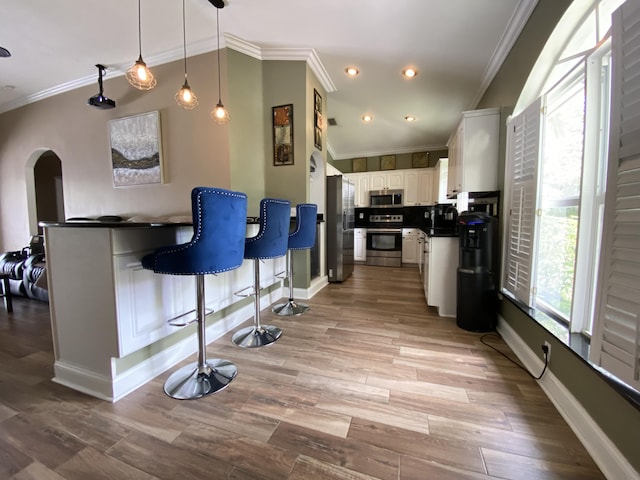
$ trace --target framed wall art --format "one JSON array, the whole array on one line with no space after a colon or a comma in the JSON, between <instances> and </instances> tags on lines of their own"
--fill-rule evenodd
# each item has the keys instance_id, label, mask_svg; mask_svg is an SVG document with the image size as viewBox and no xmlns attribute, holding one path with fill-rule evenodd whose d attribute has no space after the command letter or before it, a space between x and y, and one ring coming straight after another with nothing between
<instances>
[{"instance_id":1,"label":"framed wall art","mask_svg":"<svg viewBox=\"0 0 640 480\"><path fill-rule=\"evenodd\" d=\"M394 170L396 167L396 159L395 155L384 155L382 156L381 157L381 162L380 166L381 170Z\"/></svg>"},{"instance_id":2,"label":"framed wall art","mask_svg":"<svg viewBox=\"0 0 640 480\"><path fill-rule=\"evenodd\" d=\"M274 166L290 165L294 165L293 138L293 104L290 104L272 107L273 123Z\"/></svg>"},{"instance_id":3,"label":"framed wall art","mask_svg":"<svg viewBox=\"0 0 640 480\"><path fill-rule=\"evenodd\" d=\"M138 115L111 120L109 124L110 135L111 158L114 187L120 187L163 183L163 170L160 119L159 111L154 111Z\"/></svg>"},{"instance_id":4,"label":"framed wall art","mask_svg":"<svg viewBox=\"0 0 640 480\"><path fill-rule=\"evenodd\" d=\"M322 99L318 91L314 89L314 145L318 150L322 151L322 130L323 126L322 105Z\"/></svg>"}]
</instances>

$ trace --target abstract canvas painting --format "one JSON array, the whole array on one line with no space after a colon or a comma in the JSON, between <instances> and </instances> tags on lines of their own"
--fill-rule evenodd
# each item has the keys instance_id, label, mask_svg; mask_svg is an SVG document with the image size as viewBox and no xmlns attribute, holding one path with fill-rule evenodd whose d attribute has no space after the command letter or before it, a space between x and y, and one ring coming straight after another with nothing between
<instances>
[{"instance_id":1,"label":"abstract canvas painting","mask_svg":"<svg viewBox=\"0 0 640 480\"><path fill-rule=\"evenodd\" d=\"M110 124L111 155L114 187L162 183L163 179L159 111L112 120Z\"/></svg>"}]
</instances>

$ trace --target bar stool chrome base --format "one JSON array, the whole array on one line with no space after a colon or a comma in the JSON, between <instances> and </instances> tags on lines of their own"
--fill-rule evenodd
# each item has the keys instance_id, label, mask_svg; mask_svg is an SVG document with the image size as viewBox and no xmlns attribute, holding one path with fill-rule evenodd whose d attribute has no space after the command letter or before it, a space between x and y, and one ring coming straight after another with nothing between
<instances>
[{"instance_id":1,"label":"bar stool chrome base","mask_svg":"<svg viewBox=\"0 0 640 480\"><path fill-rule=\"evenodd\" d=\"M215 393L227 387L237 374L237 367L231 361L220 359L214 359L206 362L204 366L200 366L196 363L189 364L181 368L172 374L166 381L164 385L164 392L169 396L175 399L182 400L198 399L210 394Z\"/></svg>"},{"instance_id":2,"label":"bar stool chrome base","mask_svg":"<svg viewBox=\"0 0 640 480\"><path fill-rule=\"evenodd\" d=\"M277 341L282 336L282 330L274 326L268 325L262 325L259 327L253 326L244 328L234 333L232 337L232 342L239 347L248 348L256 348L271 344Z\"/></svg>"},{"instance_id":3,"label":"bar stool chrome base","mask_svg":"<svg viewBox=\"0 0 640 480\"><path fill-rule=\"evenodd\" d=\"M279 304L272 308L272 312L273 312L280 316L295 316L300 315L310 309L308 305L299 303L292 299L291 298L288 302Z\"/></svg>"}]
</instances>

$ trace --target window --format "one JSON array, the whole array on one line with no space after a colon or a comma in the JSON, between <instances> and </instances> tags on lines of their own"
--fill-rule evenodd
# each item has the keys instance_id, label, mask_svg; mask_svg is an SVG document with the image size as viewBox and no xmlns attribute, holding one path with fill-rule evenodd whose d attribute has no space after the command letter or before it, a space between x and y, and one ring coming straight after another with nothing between
<instances>
[{"instance_id":1,"label":"window","mask_svg":"<svg viewBox=\"0 0 640 480\"><path fill-rule=\"evenodd\" d=\"M565 50L544 80L545 90L527 109L518 104L508 127L505 191L510 212L506 227L502 289L527 305L565 323L568 329L592 337L589 358L597 366L640 391L640 140L640 34L640 4L630 1L616 11L623 0L602 0L583 15L564 42ZM519 173L525 157L529 172L526 188ZM524 156L522 146L526 143L540 147ZM542 117L537 121L532 113L544 105ZM522 94L530 95L534 88L528 85ZM609 22L609 13L615 10L614 23Z\"/></svg>"},{"instance_id":2,"label":"window","mask_svg":"<svg viewBox=\"0 0 640 480\"><path fill-rule=\"evenodd\" d=\"M505 191L510 210L507 227L503 276L503 288L526 305L559 321L571 331L590 335L595 308L597 276L603 218L609 111L610 72L610 21L607 16L623 0L604 0L583 13L578 22L573 17L572 34L567 36L553 68L549 69L542 83L545 89L536 101L511 120L508 132L514 139L508 140ZM525 189L517 171L522 160L522 153L517 138L528 139L528 184ZM542 117L534 113L541 108L542 104ZM530 250L524 256L523 245Z\"/></svg>"}]
</instances>

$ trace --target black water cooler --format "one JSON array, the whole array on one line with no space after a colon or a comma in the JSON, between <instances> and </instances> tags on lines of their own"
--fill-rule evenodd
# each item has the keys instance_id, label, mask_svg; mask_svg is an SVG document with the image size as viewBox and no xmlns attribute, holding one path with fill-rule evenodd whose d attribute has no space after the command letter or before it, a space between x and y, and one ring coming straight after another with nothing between
<instances>
[{"instance_id":1,"label":"black water cooler","mask_svg":"<svg viewBox=\"0 0 640 480\"><path fill-rule=\"evenodd\" d=\"M462 212L458 218L459 244L460 245L459 264L457 271L457 326L469 331L484 332L495 329L497 314L497 296L496 291L497 271L497 219L489 214L481 212Z\"/></svg>"}]
</instances>

